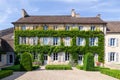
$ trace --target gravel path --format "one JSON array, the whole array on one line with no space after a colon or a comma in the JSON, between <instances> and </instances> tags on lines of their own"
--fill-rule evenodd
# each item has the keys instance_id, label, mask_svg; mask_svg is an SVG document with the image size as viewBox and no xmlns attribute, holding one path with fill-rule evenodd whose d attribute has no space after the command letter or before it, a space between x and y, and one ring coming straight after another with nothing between
<instances>
[{"instance_id":1,"label":"gravel path","mask_svg":"<svg viewBox=\"0 0 120 80\"><path fill-rule=\"evenodd\" d=\"M73 68L73 70L43 70L45 69L33 71L27 72L14 72L14 73L13 75L3 79L1 80L119 80L114 78L113 78L109 76L102 74L99 72L88 72L81 70L80 70Z\"/></svg>"}]
</instances>

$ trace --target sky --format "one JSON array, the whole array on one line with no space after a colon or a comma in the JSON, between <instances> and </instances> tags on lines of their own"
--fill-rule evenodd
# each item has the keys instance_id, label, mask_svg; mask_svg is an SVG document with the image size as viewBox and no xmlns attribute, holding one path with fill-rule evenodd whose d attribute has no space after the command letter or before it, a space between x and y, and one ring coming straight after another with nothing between
<instances>
[{"instance_id":1,"label":"sky","mask_svg":"<svg viewBox=\"0 0 120 80\"><path fill-rule=\"evenodd\" d=\"M12 27L13 27L13 23L12 25L11 22L15 22L16 21L20 18L22 17L21 14L21 9L25 9L29 15L70 15L71 13L71 9L75 9L76 13L78 13L81 15L79 16L88 17L93 17L97 15L97 14L101 14L101 18L106 21L115 21L119 20L120 22L120 0L0 0L0 30L6 29Z\"/></svg>"}]
</instances>

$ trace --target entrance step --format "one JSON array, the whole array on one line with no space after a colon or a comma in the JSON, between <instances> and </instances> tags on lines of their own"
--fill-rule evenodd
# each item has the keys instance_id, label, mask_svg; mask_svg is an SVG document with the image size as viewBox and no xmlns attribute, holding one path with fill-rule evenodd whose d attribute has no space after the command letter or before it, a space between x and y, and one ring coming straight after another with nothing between
<instances>
[{"instance_id":1,"label":"entrance step","mask_svg":"<svg viewBox=\"0 0 120 80\"><path fill-rule=\"evenodd\" d=\"M45 66L41 66L41 70L45 70Z\"/></svg>"}]
</instances>

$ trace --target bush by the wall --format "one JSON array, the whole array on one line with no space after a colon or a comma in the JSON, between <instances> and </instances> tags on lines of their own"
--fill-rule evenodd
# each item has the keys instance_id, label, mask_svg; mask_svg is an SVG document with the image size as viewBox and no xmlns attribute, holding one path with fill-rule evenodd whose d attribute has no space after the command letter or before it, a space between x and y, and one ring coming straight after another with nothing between
<instances>
[{"instance_id":1,"label":"bush by the wall","mask_svg":"<svg viewBox=\"0 0 120 80\"><path fill-rule=\"evenodd\" d=\"M44 54L42 52L39 56L41 66L42 65L44 64Z\"/></svg>"},{"instance_id":2,"label":"bush by the wall","mask_svg":"<svg viewBox=\"0 0 120 80\"><path fill-rule=\"evenodd\" d=\"M13 74L13 71L11 70L1 70L0 73L0 79L1 79Z\"/></svg>"},{"instance_id":3,"label":"bush by the wall","mask_svg":"<svg viewBox=\"0 0 120 80\"><path fill-rule=\"evenodd\" d=\"M94 57L92 53L88 53L86 54L85 54L84 59L83 63L84 61L84 65L83 69L87 71L93 71L94 67Z\"/></svg>"},{"instance_id":4,"label":"bush by the wall","mask_svg":"<svg viewBox=\"0 0 120 80\"><path fill-rule=\"evenodd\" d=\"M69 65L47 65L46 64L45 69L50 70L71 70L73 68Z\"/></svg>"},{"instance_id":5,"label":"bush by the wall","mask_svg":"<svg viewBox=\"0 0 120 80\"><path fill-rule=\"evenodd\" d=\"M20 68L21 66L21 70L30 71L32 70L32 57L30 53L25 52L25 54L24 52L21 56L20 66L21 64Z\"/></svg>"},{"instance_id":6,"label":"bush by the wall","mask_svg":"<svg viewBox=\"0 0 120 80\"><path fill-rule=\"evenodd\" d=\"M101 71L100 72L107 75L111 76L115 78L120 79L120 70L115 70L105 69L101 69Z\"/></svg>"},{"instance_id":7,"label":"bush by the wall","mask_svg":"<svg viewBox=\"0 0 120 80\"><path fill-rule=\"evenodd\" d=\"M79 65L76 65L76 68L82 70L83 70L83 66Z\"/></svg>"}]
</instances>

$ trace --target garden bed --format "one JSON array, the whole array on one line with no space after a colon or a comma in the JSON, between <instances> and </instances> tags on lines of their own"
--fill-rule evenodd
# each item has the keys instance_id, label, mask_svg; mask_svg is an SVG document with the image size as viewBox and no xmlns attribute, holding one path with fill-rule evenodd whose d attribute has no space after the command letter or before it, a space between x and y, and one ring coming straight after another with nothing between
<instances>
[{"instance_id":1,"label":"garden bed","mask_svg":"<svg viewBox=\"0 0 120 80\"><path fill-rule=\"evenodd\" d=\"M72 67L69 65L46 65L45 68L47 70L72 70Z\"/></svg>"}]
</instances>

